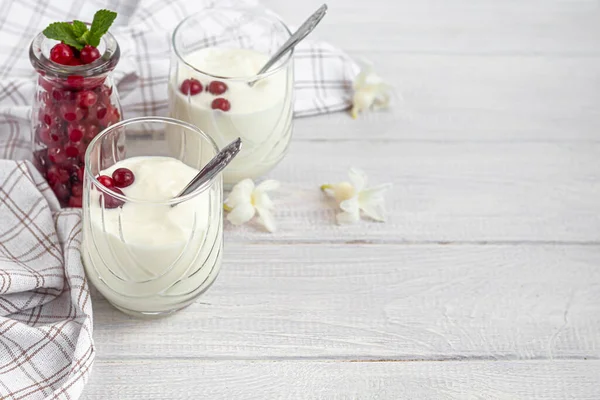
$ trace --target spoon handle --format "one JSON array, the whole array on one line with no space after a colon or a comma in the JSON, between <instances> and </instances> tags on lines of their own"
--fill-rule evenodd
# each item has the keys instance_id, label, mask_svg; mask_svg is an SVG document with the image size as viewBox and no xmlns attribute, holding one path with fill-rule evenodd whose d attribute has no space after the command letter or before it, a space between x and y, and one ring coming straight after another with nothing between
<instances>
[{"instance_id":1,"label":"spoon handle","mask_svg":"<svg viewBox=\"0 0 600 400\"><path fill-rule=\"evenodd\" d=\"M265 72L285 54L308 35L318 24L325 15L327 11L327 5L325 3L311 15L285 43L271 58L257 74L261 74Z\"/></svg>"},{"instance_id":2,"label":"spoon handle","mask_svg":"<svg viewBox=\"0 0 600 400\"><path fill-rule=\"evenodd\" d=\"M176 197L181 197L194 191L204 183L212 178L224 169L237 154L241 150L242 144L241 138L237 138L237 139L225 147L212 159L206 164L190 182Z\"/></svg>"}]
</instances>

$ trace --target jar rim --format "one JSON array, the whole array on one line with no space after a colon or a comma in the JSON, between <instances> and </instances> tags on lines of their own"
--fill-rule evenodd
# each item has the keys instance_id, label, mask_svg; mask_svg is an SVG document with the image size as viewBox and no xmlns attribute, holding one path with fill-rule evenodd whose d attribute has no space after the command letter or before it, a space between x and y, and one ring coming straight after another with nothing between
<instances>
[{"instance_id":1,"label":"jar rim","mask_svg":"<svg viewBox=\"0 0 600 400\"><path fill-rule=\"evenodd\" d=\"M44 35L42 31L32 40L29 51L29 56L31 63L36 70L44 75L59 78L65 79L70 76L93 77L108 73L114 69L120 58L120 47L114 36L110 32L106 32L101 39L105 46L105 50L99 59L89 64L77 66L70 66L59 64L50 60L43 52L42 45L45 41L51 40Z\"/></svg>"},{"instance_id":2,"label":"jar rim","mask_svg":"<svg viewBox=\"0 0 600 400\"><path fill-rule=\"evenodd\" d=\"M177 45L176 37L185 24L190 22L194 18L207 15L207 13L214 10L225 11L236 11L234 12L247 11L262 14L269 17L273 21L284 29L288 36L291 37L292 33L289 28L277 15L270 11L261 7L254 6L238 7L228 7L214 6L193 14L187 17L178 24L171 37L171 43L173 51L177 58L188 67L197 72L212 78L227 81L256 81L261 80L275 74L288 66L293 58L295 50L293 48L279 61L279 65L263 73L248 77L227 77L209 73L198 68L193 65L186 60Z\"/></svg>"}]
</instances>

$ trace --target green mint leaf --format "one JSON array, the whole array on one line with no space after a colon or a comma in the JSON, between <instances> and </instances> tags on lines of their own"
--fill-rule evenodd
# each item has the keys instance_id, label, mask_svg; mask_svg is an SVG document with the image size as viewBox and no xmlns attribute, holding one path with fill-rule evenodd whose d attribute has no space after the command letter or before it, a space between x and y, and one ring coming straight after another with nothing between
<instances>
[{"instance_id":1,"label":"green mint leaf","mask_svg":"<svg viewBox=\"0 0 600 400\"><path fill-rule=\"evenodd\" d=\"M89 43L89 39L90 31L86 31L78 40L80 43L84 44L84 45Z\"/></svg>"},{"instance_id":2,"label":"green mint leaf","mask_svg":"<svg viewBox=\"0 0 600 400\"><path fill-rule=\"evenodd\" d=\"M101 38L108 30L117 16L117 13L106 9L102 9L95 13L87 40L91 46L98 47Z\"/></svg>"},{"instance_id":3,"label":"green mint leaf","mask_svg":"<svg viewBox=\"0 0 600 400\"><path fill-rule=\"evenodd\" d=\"M81 38L84 34L84 33L88 31L87 25L81 21L75 19L72 23L73 32L76 38L81 39Z\"/></svg>"},{"instance_id":4,"label":"green mint leaf","mask_svg":"<svg viewBox=\"0 0 600 400\"><path fill-rule=\"evenodd\" d=\"M65 22L57 22L49 25L43 32L45 36L51 39L57 40L76 48L80 50L83 48L83 44L79 43L75 34L73 30L73 26L69 23Z\"/></svg>"}]
</instances>

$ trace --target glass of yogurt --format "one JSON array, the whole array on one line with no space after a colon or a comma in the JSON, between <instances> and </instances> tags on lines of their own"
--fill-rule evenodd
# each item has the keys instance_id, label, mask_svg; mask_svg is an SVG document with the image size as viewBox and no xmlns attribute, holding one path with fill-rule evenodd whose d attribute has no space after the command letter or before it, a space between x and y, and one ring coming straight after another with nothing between
<instances>
[{"instance_id":1,"label":"glass of yogurt","mask_svg":"<svg viewBox=\"0 0 600 400\"><path fill-rule=\"evenodd\" d=\"M159 316L176 311L190 304L214 282L221 265L223 241L222 224L223 198L221 173L190 194L178 198L174 198L209 160L217 154L218 149L213 140L193 125L169 118L143 117L123 121L107 128L90 142L85 155L85 168L83 192L83 234L82 255L87 277L109 302L121 311L136 316ZM188 146L194 146L195 152L186 151Z\"/></svg>"},{"instance_id":2,"label":"glass of yogurt","mask_svg":"<svg viewBox=\"0 0 600 400\"><path fill-rule=\"evenodd\" d=\"M241 136L243 149L223 172L224 184L230 186L246 178L256 179L272 169L284 156L292 134L293 98L293 51L283 57L267 73L257 74L267 61L290 36L290 30L279 18L262 8L224 8L216 6L189 17L182 21L173 33L169 86L169 111L171 117L183 120L195 125L205 132L221 147ZM188 152L198 151L189 147Z\"/></svg>"}]
</instances>

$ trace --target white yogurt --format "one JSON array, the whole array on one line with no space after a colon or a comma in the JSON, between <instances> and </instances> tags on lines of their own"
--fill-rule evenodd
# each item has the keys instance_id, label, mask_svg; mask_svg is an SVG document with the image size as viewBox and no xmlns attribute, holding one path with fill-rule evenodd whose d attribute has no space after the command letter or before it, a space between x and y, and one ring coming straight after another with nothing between
<instances>
[{"instance_id":1,"label":"white yogurt","mask_svg":"<svg viewBox=\"0 0 600 400\"><path fill-rule=\"evenodd\" d=\"M111 303L126 312L152 314L172 311L186 306L211 285L220 270L222 247L222 203L220 186L216 185L191 199L174 207L162 204L142 203L131 201L118 208L108 209L100 207L100 193L97 189L86 193L84 201L89 202L84 209L83 258L88 278ZM115 169L122 167L129 168L136 178L133 184L121 190L129 198L157 202L165 201L177 195L198 171L175 158L165 157L133 157L119 162L100 174L110 176Z\"/></svg>"},{"instance_id":2,"label":"white yogurt","mask_svg":"<svg viewBox=\"0 0 600 400\"><path fill-rule=\"evenodd\" d=\"M256 82L253 87L248 85L249 79L255 75L268 59L267 55L248 49L216 48L205 48L184 56L186 61L198 70L212 75L235 78L233 79L218 79L201 73L182 64L172 70L169 85L170 113L171 117L183 120L195 125L212 137L220 149L238 137L242 138L244 148L225 170L223 176L225 184L234 184L245 178L256 178L263 175L282 159L291 137L293 109L292 110L293 68L291 63L266 78ZM190 78L198 79L205 89L199 94L192 96L183 94L180 89L182 82ZM207 89L210 81L219 80L228 85L228 90L220 95L213 95ZM230 110L225 112L211 109L212 101L218 97L226 98L231 104Z\"/></svg>"}]
</instances>

